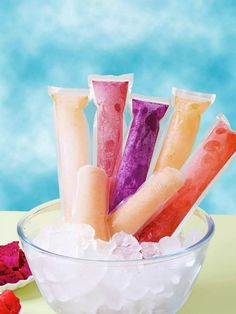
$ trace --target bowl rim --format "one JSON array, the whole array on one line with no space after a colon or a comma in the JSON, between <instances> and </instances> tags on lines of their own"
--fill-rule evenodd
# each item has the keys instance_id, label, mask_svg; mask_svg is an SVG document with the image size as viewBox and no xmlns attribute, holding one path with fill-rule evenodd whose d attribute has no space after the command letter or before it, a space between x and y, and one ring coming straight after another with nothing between
<instances>
[{"instance_id":1,"label":"bowl rim","mask_svg":"<svg viewBox=\"0 0 236 314\"><path fill-rule=\"evenodd\" d=\"M186 255L189 253L194 251L208 243L212 237L215 231L215 224L211 216L202 209L198 207L191 214L198 212L206 218L208 229L207 231L201 239L193 244L187 247L182 248L177 251L173 253L144 259L115 260L97 259L90 259L74 257L64 255L52 252L38 246L28 239L23 230L24 223L31 217L37 213L59 203L61 199L55 199L41 204L31 210L20 219L17 224L17 232L19 237L22 242L30 246L35 250L41 253L60 258L72 261L104 263L114 264L117 263L141 263L141 264L175 259L175 258Z\"/></svg>"}]
</instances>

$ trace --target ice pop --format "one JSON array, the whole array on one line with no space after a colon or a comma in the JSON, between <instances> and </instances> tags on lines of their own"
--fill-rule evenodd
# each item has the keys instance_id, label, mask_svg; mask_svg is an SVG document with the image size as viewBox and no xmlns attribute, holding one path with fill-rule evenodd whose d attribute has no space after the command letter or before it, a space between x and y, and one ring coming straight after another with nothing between
<instances>
[{"instance_id":1,"label":"ice pop","mask_svg":"<svg viewBox=\"0 0 236 314\"><path fill-rule=\"evenodd\" d=\"M123 114L127 98L128 92L131 87L132 81L132 75L110 76L105 76L93 75L89 77L89 83L92 92L92 96L97 107L97 114L96 118L97 128L97 166L103 168L111 180L115 176L121 159L123 135Z\"/></svg>"},{"instance_id":2,"label":"ice pop","mask_svg":"<svg viewBox=\"0 0 236 314\"><path fill-rule=\"evenodd\" d=\"M164 202L168 199L182 186L184 181L183 177L179 171L173 168L167 167L158 172L153 174L140 188L136 193L131 196L119 206L115 212L109 215L108 223L110 227L111 234L121 231L123 231L131 234L135 234L139 229L156 211L160 206Z\"/></svg>"},{"instance_id":3,"label":"ice pop","mask_svg":"<svg viewBox=\"0 0 236 314\"><path fill-rule=\"evenodd\" d=\"M78 177L75 200L73 208L76 223L84 224L88 224L92 226L96 233L96 237L103 240L108 240L108 230L106 221L108 205L108 183L107 176L104 170L100 168L91 165L87 165L80 168L78 172Z\"/></svg>"},{"instance_id":4,"label":"ice pop","mask_svg":"<svg viewBox=\"0 0 236 314\"><path fill-rule=\"evenodd\" d=\"M89 92L88 90L66 88L54 87L49 87L48 92L54 103L55 120L57 141L58 164L59 182L61 200L65 219L67 222L71 222L72 216L72 204L75 193L75 189L77 178L77 172L80 166L86 165L89 161L89 155L88 124L84 115L83 109L87 105Z\"/></svg>"},{"instance_id":5,"label":"ice pop","mask_svg":"<svg viewBox=\"0 0 236 314\"><path fill-rule=\"evenodd\" d=\"M230 160L236 150L236 132L231 130L228 122L225 117L221 116L216 124L208 136L203 142L190 159L184 172L184 175L186 179L184 186L178 191L158 210L157 215L143 228L141 228L137 234L137 238L141 241L159 241L162 237L172 235L180 224L184 223L183 219L189 213L191 209L194 210L205 195L208 187L212 185L213 181L223 168Z\"/></svg>"},{"instance_id":6,"label":"ice pop","mask_svg":"<svg viewBox=\"0 0 236 314\"><path fill-rule=\"evenodd\" d=\"M132 109L133 117L123 156L117 175L114 186L110 207L110 212L123 200L136 192L139 187L143 184L146 179L160 127L160 121L166 113L168 106L168 100L157 98L150 98L137 95L132 95Z\"/></svg>"},{"instance_id":7,"label":"ice pop","mask_svg":"<svg viewBox=\"0 0 236 314\"><path fill-rule=\"evenodd\" d=\"M206 94L173 88L172 91L174 111L159 155L154 170L157 171L167 166L173 167L177 169L180 169L191 153L194 142L199 129L201 114L215 101L215 94Z\"/></svg>"}]
</instances>

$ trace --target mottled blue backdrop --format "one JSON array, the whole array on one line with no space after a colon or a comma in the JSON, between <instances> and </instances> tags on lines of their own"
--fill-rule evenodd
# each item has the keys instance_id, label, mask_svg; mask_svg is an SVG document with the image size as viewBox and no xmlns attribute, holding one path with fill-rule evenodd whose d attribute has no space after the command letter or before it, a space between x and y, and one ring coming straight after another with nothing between
<instances>
[{"instance_id":1,"label":"mottled blue backdrop","mask_svg":"<svg viewBox=\"0 0 236 314\"><path fill-rule=\"evenodd\" d=\"M224 112L231 122L232 126L236 128L235 66L236 34L235 25L236 1L206 1L200 0L190 1L132 0L102 1L59 0L51 1L20 1L0 0L0 164L0 209L17 210L27 210L40 203L58 197L54 131L53 124L52 105L47 93L47 85L56 85L70 87L86 87L88 73L117 74L131 72L135 73L134 92L150 95L169 96L172 85L207 92L214 92L218 95L216 102L204 115L198 140L206 133L218 112ZM234 161L226 171L201 205L209 212L214 213L236 213L236 162ZM95 108L91 105L87 111L91 124Z\"/></svg>"}]
</instances>

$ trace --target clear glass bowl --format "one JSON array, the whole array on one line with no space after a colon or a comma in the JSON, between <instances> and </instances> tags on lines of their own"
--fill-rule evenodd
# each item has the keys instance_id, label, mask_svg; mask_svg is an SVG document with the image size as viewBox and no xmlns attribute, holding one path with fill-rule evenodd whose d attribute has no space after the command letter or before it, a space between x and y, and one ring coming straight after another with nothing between
<instances>
[{"instance_id":1,"label":"clear glass bowl","mask_svg":"<svg viewBox=\"0 0 236 314\"><path fill-rule=\"evenodd\" d=\"M199 209L191 216L184 229L182 236L190 230L199 230L203 235L201 239L186 248L181 249L173 254L143 260L121 261L88 260L59 255L38 247L34 243L34 239L41 229L57 220L60 215L60 202L56 200L40 205L30 212L18 223L17 230L35 280L43 296L53 310L58 313L69 314L138 314L172 314L177 312L185 302L190 294L193 286L202 266L207 250L209 242L214 232L214 222L205 212Z\"/></svg>"}]
</instances>

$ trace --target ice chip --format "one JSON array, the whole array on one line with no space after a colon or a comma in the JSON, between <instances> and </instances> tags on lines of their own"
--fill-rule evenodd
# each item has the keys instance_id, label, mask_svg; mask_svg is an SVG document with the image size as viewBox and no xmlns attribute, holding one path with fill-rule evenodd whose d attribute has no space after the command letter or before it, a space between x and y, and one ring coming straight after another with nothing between
<instances>
[{"instance_id":1,"label":"ice chip","mask_svg":"<svg viewBox=\"0 0 236 314\"><path fill-rule=\"evenodd\" d=\"M147 258L156 257L154 256L159 256L160 254L160 252L158 244L154 242L143 242L139 245L141 245L141 249L142 255L144 259Z\"/></svg>"},{"instance_id":2,"label":"ice chip","mask_svg":"<svg viewBox=\"0 0 236 314\"><path fill-rule=\"evenodd\" d=\"M199 241L203 238L204 233L198 230L193 230L189 231L189 233L184 237L183 242L183 247L188 247L193 245Z\"/></svg>"},{"instance_id":3,"label":"ice chip","mask_svg":"<svg viewBox=\"0 0 236 314\"><path fill-rule=\"evenodd\" d=\"M79 224L77 225L78 231L78 243L80 247L86 247L88 246L89 242L93 241L95 236L95 230L88 224Z\"/></svg>"},{"instance_id":4,"label":"ice chip","mask_svg":"<svg viewBox=\"0 0 236 314\"><path fill-rule=\"evenodd\" d=\"M123 259L141 259L142 257L141 251L141 247L139 243L135 237L131 235L121 231L113 235L111 241L117 245L113 251L114 255Z\"/></svg>"},{"instance_id":5,"label":"ice chip","mask_svg":"<svg viewBox=\"0 0 236 314\"><path fill-rule=\"evenodd\" d=\"M145 283L149 290L153 293L162 293L165 289L165 288L167 281L168 275L169 277L168 271L165 267L165 265L162 265L161 263L157 265L153 264L148 266L145 270Z\"/></svg>"},{"instance_id":6,"label":"ice chip","mask_svg":"<svg viewBox=\"0 0 236 314\"><path fill-rule=\"evenodd\" d=\"M133 300L138 300L143 298L147 292L148 291L148 287L145 283L146 280L144 270L142 267L137 267L135 272L133 269L133 275L130 284L127 289L126 292L128 299Z\"/></svg>"},{"instance_id":7,"label":"ice chip","mask_svg":"<svg viewBox=\"0 0 236 314\"><path fill-rule=\"evenodd\" d=\"M160 239L159 244L160 251L162 255L171 254L175 253L181 248L181 244L180 240L176 237L162 237L164 238Z\"/></svg>"},{"instance_id":8,"label":"ice chip","mask_svg":"<svg viewBox=\"0 0 236 314\"><path fill-rule=\"evenodd\" d=\"M127 266L126 268L124 264L122 268L121 264L119 267L108 267L106 274L105 273L103 281L107 286L112 285L115 289L123 291L125 289L129 286L132 277L132 273L128 267Z\"/></svg>"},{"instance_id":9,"label":"ice chip","mask_svg":"<svg viewBox=\"0 0 236 314\"><path fill-rule=\"evenodd\" d=\"M139 246L139 243L136 238L129 234L122 231L113 235L112 240L118 246L125 246L123 247L131 246L137 248L135 247Z\"/></svg>"},{"instance_id":10,"label":"ice chip","mask_svg":"<svg viewBox=\"0 0 236 314\"><path fill-rule=\"evenodd\" d=\"M180 281L180 279L181 279L179 275L173 275L171 278L172 283L176 285L178 285Z\"/></svg>"},{"instance_id":11,"label":"ice chip","mask_svg":"<svg viewBox=\"0 0 236 314\"><path fill-rule=\"evenodd\" d=\"M104 260L108 260L113 259L113 257L112 255L115 248L116 248L116 244L112 241L104 241L102 240L98 239L96 240L97 252L100 258Z\"/></svg>"}]
</instances>

